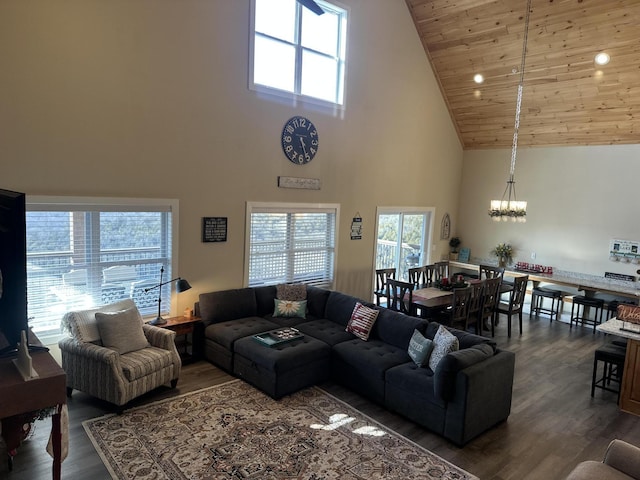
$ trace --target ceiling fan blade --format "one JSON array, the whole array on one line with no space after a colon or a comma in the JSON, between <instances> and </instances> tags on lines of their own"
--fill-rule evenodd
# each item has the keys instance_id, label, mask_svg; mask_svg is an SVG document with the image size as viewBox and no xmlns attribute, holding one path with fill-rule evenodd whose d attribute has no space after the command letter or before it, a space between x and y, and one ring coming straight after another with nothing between
<instances>
[{"instance_id":1,"label":"ceiling fan blade","mask_svg":"<svg viewBox=\"0 0 640 480\"><path fill-rule=\"evenodd\" d=\"M315 13L319 15L321 15L326 12L313 0L297 0L300 4L309 9Z\"/></svg>"}]
</instances>

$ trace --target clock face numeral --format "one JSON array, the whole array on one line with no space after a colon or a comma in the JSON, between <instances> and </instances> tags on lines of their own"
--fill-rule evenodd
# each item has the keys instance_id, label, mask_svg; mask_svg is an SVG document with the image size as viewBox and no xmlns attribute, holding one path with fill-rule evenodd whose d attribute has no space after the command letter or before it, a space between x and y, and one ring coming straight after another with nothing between
<instances>
[{"instance_id":1,"label":"clock face numeral","mask_svg":"<svg viewBox=\"0 0 640 480\"><path fill-rule=\"evenodd\" d=\"M319 139L317 130L311 121L303 117L297 116L288 120L283 129L282 136L282 145L284 153L291 162L302 165L311 161L317 153L319 145Z\"/></svg>"}]
</instances>

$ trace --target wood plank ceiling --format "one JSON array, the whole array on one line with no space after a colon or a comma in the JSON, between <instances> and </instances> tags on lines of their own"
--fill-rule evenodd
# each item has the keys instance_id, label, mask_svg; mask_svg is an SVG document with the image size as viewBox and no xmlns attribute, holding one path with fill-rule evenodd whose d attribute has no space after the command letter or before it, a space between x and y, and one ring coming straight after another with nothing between
<instances>
[{"instance_id":1,"label":"wood plank ceiling","mask_svg":"<svg viewBox=\"0 0 640 480\"><path fill-rule=\"evenodd\" d=\"M518 145L522 146L640 144L640 0L532 0L530 18ZM512 143L527 0L405 0L434 71L465 149L510 147ZM602 50L611 56L609 64L602 66L595 65L594 56ZM484 83L478 85L472 79L478 72L485 77Z\"/></svg>"}]
</instances>

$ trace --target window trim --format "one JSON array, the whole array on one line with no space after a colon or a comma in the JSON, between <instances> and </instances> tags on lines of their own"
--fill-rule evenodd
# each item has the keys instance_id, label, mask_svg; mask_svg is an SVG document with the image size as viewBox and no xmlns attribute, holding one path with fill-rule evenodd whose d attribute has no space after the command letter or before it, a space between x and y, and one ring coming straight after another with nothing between
<instances>
[{"instance_id":1,"label":"window trim","mask_svg":"<svg viewBox=\"0 0 640 480\"><path fill-rule=\"evenodd\" d=\"M347 97L347 60L349 56L349 21L351 12L349 7L333 0L331 1L315 0L322 6L338 8L345 12L346 21L344 27L344 31L338 40L338 52L343 49L342 43L347 42L344 46L344 56L339 62L337 75L343 77L342 85L337 86L341 90L342 104L302 94L260 84L254 83L255 29L256 0L251 0L250 7L249 40L248 73L248 89L257 93L269 95L291 100L294 105L299 101L326 107L340 111L346 109ZM296 75L294 79L295 90L300 90L300 84L302 77L302 73L300 69L303 48L297 42L296 49L296 63L295 67ZM297 16L296 38L299 34L301 16ZM298 5L299 9L305 7ZM316 50L307 49L311 52Z\"/></svg>"},{"instance_id":2,"label":"window trim","mask_svg":"<svg viewBox=\"0 0 640 480\"><path fill-rule=\"evenodd\" d=\"M26 195L26 211L33 211L36 205L40 211L59 211L76 206L83 207L84 211L137 211L144 208L150 211L165 211L171 213L171 271L175 274L178 270L179 232L179 199L147 198L109 197L90 197ZM45 333L38 336L43 343L55 343L64 335L60 333L54 334ZM169 316L176 316L178 311L177 293L171 288L171 306L169 312ZM146 315L144 319L155 318L155 315Z\"/></svg>"},{"instance_id":3,"label":"window trim","mask_svg":"<svg viewBox=\"0 0 640 480\"><path fill-rule=\"evenodd\" d=\"M333 210L335 213L335 238L333 272L332 271L333 282L328 289L335 289L338 258L339 233L340 213L340 204L322 203L291 203L269 202L246 202L245 225L245 243L244 264L243 287L249 287L249 267L251 240L251 215L255 209L273 209L283 214L285 209L287 213L310 213L313 209L320 210Z\"/></svg>"}]
</instances>

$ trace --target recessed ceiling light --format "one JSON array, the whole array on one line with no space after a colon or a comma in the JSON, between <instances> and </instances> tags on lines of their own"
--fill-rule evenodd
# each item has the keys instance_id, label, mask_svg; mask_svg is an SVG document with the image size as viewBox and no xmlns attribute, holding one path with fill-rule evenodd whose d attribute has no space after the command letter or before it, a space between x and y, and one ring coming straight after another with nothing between
<instances>
[{"instance_id":1,"label":"recessed ceiling light","mask_svg":"<svg viewBox=\"0 0 640 480\"><path fill-rule=\"evenodd\" d=\"M483 75L479 74L475 74L473 78L475 82L475 83L480 84L484 82L484 78Z\"/></svg>"},{"instance_id":2,"label":"recessed ceiling light","mask_svg":"<svg viewBox=\"0 0 640 480\"><path fill-rule=\"evenodd\" d=\"M610 60L610 56L606 53L603 52L599 53L595 56L595 63L599 65L604 65L608 64Z\"/></svg>"}]
</instances>

